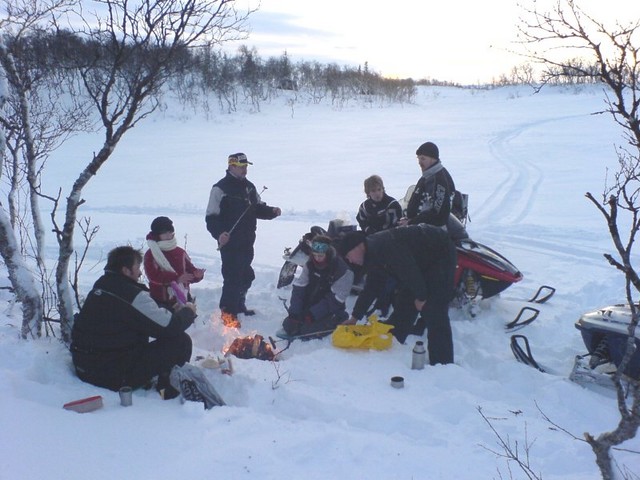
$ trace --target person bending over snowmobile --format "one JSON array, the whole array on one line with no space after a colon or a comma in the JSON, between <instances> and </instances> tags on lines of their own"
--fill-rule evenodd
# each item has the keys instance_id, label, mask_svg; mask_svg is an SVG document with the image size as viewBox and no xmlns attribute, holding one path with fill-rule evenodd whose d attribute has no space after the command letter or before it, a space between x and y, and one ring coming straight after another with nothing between
<instances>
[{"instance_id":1,"label":"person bending over snowmobile","mask_svg":"<svg viewBox=\"0 0 640 480\"><path fill-rule=\"evenodd\" d=\"M400 343L404 343L408 335L413 333L413 322L418 311L428 329L427 337L429 357L431 365L452 363L454 359L452 335L448 310L449 305L454 293L454 278L456 266L456 248L445 229L423 224L401 227L384 231L368 236L361 232L349 232L336 241L336 249L351 264L362 266L367 270L373 267L382 267L398 281L398 287L393 304L394 310L387 322L394 326L392 333ZM355 324L364 313L355 309L346 324ZM366 287L359 295L367 295Z\"/></svg>"}]
</instances>

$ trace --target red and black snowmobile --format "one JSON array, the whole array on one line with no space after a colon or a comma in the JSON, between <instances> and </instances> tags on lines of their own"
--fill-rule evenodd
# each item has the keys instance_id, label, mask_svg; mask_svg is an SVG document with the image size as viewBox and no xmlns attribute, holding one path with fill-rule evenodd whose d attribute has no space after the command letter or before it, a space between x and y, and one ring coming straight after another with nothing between
<instances>
[{"instance_id":1,"label":"red and black snowmobile","mask_svg":"<svg viewBox=\"0 0 640 480\"><path fill-rule=\"evenodd\" d=\"M477 301L495 296L513 284L523 280L523 275L512 263L499 253L485 245L467 238L457 241L457 266L454 281L456 288L456 300L461 307L466 307L471 315L475 316L477 309Z\"/></svg>"},{"instance_id":2,"label":"red and black snowmobile","mask_svg":"<svg viewBox=\"0 0 640 480\"><path fill-rule=\"evenodd\" d=\"M466 309L473 317L477 312L479 300L492 297L503 291L511 285L522 280L523 275L512 263L499 253L483 244L469 239L465 229L460 221L451 215L448 230L456 244L458 257L455 278L455 285L456 293L453 305ZM338 219L330 222L328 230L315 226L301 238L297 246L293 249L287 248L283 256L285 262L281 270L277 286L281 288L288 285L293 281L297 267L303 265L309 259L311 239L316 235L321 234L327 235L332 238L336 238L342 233L355 230L355 226L342 224Z\"/></svg>"}]
</instances>

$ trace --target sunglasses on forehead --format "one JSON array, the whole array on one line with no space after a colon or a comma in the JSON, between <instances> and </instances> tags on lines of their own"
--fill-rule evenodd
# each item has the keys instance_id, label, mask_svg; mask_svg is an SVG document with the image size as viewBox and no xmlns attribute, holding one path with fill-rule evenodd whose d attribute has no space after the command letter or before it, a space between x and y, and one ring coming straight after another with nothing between
<instances>
[{"instance_id":1,"label":"sunglasses on forehead","mask_svg":"<svg viewBox=\"0 0 640 480\"><path fill-rule=\"evenodd\" d=\"M326 254L329 248L329 244L322 242L321 242L316 241L312 242L311 247L312 253L319 254Z\"/></svg>"}]
</instances>

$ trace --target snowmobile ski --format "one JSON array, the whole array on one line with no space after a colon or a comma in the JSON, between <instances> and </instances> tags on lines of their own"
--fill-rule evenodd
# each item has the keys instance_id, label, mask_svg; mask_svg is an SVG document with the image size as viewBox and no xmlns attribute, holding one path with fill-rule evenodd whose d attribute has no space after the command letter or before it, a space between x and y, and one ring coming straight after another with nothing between
<instances>
[{"instance_id":1,"label":"snowmobile ski","mask_svg":"<svg viewBox=\"0 0 640 480\"><path fill-rule=\"evenodd\" d=\"M516 359L520 362L531 367L535 368L541 372L546 373L546 370L539 365L533 357L527 337L523 335L512 335L510 342L511 349ZM521 340L524 345L524 350L519 342Z\"/></svg>"},{"instance_id":2,"label":"snowmobile ski","mask_svg":"<svg viewBox=\"0 0 640 480\"><path fill-rule=\"evenodd\" d=\"M295 335L290 335L283 329L279 329L275 334L280 340L293 341L298 339L305 340L318 339L323 338L331 334L335 329L326 330L322 331L305 334ZM272 339L272 337L269 337L273 347L273 343L278 342Z\"/></svg>"},{"instance_id":3,"label":"snowmobile ski","mask_svg":"<svg viewBox=\"0 0 640 480\"><path fill-rule=\"evenodd\" d=\"M615 388L614 377L617 369L614 363L608 361L602 362L599 358L597 362L588 361L594 355L589 353L584 355L576 355L573 367L568 377L569 380L583 387L597 390L603 388L600 392L608 394ZM553 370L539 364L534 358L527 338L523 335L512 335L510 343L511 349L517 361L526 365L533 367L541 372L566 378L565 374ZM628 376L623 375L621 379L623 386L630 380Z\"/></svg>"},{"instance_id":4,"label":"snowmobile ski","mask_svg":"<svg viewBox=\"0 0 640 480\"><path fill-rule=\"evenodd\" d=\"M510 331L514 331L518 330L531 323L539 316L540 310L532 307L524 306L526 307L522 307L520 311L514 320L506 324L505 328ZM521 318L526 311L533 312L528 318L521 320Z\"/></svg>"},{"instance_id":5,"label":"snowmobile ski","mask_svg":"<svg viewBox=\"0 0 640 480\"><path fill-rule=\"evenodd\" d=\"M325 337L333 333L334 329L311 333L311 334L294 335L290 335L285 332L284 329L279 329L275 335L279 339L275 339L269 335L269 341L273 349L277 351L277 343L285 341L287 342L286 346L280 350L275 353L275 356L279 355L288 349L295 340L299 340L306 341L316 339L320 339Z\"/></svg>"},{"instance_id":6,"label":"snowmobile ski","mask_svg":"<svg viewBox=\"0 0 640 480\"><path fill-rule=\"evenodd\" d=\"M609 388L615 388L613 377L616 371L615 364L608 362L602 363L593 368L590 361L585 360L593 356L590 353L583 355L576 355L574 365L568 379L583 386L594 384Z\"/></svg>"},{"instance_id":7,"label":"snowmobile ski","mask_svg":"<svg viewBox=\"0 0 640 480\"><path fill-rule=\"evenodd\" d=\"M547 285L541 285L535 294L532 298L527 301L533 303L544 304L555 294L556 290L555 288Z\"/></svg>"}]
</instances>

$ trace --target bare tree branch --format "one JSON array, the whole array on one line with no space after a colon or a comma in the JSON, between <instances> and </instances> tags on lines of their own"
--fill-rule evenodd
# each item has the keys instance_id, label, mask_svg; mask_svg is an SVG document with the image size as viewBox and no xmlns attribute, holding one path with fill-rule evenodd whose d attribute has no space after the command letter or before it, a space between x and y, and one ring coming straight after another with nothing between
<instances>
[{"instance_id":1,"label":"bare tree branch","mask_svg":"<svg viewBox=\"0 0 640 480\"><path fill-rule=\"evenodd\" d=\"M522 7L524 14L519 28L521 40L527 51L527 56L543 66L542 85L552 82L560 78L594 78L606 87L605 110L622 129L627 146L617 148L618 170L614 172L613 181L606 185L600 201L589 192L586 197L604 217L615 252L604 254L605 259L625 276L625 295L631 311L631 320L629 324L627 347L614 377L620 421L613 431L594 436L588 433L584 435L595 454L603 479L607 480L615 477L610 449L635 436L640 425L640 378L628 379L628 391L623 386L624 375L637 345L635 333L639 318L636 298L640 288L640 279L633 261L633 249L640 225L640 105L640 45L636 45L640 31L640 19L608 26L581 9L575 0L557 0L550 11L540 11L535 1L530 7ZM626 232L621 232L620 225L628 225Z\"/></svg>"}]
</instances>

